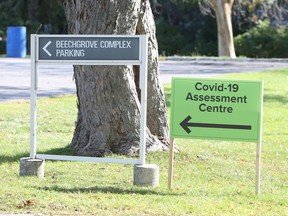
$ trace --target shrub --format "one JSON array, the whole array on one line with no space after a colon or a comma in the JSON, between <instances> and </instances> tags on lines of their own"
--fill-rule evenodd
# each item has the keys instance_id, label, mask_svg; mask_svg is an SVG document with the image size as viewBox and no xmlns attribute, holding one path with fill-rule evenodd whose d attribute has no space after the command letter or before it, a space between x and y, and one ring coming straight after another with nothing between
<instances>
[{"instance_id":1,"label":"shrub","mask_svg":"<svg viewBox=\"0 0 288 216\"><path fill-rule=\"evenodd\" d=\"M276 28L275 27L271 27L268 21L263 21L265 22L261 22L259 26L255 27L247 32L236 37L235 38L235 46L236 52L238 56L245 56L255 58L288 58L288 51L287 53L288 46L287 42L288 38L288 29L284 27L280 27Z\"/></svg>"}]
</instances>

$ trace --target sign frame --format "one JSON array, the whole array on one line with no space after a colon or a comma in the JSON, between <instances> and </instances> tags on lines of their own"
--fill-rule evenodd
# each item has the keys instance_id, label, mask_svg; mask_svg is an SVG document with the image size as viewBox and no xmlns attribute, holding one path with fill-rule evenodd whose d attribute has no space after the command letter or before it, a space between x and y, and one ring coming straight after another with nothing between
<instances>
[{"instance_id":1,"label":"sign frame","mask_svg":"<svg viewBox=\"0 0 288 216\"><path fill-rule=\"evenodd\" d=\"M144 48L141 42L144 39L139 35L58 35L54 34L56 35L35 35L36 39L36 59L37 63L58 63L63 64L68 63L66 64L81 65L134 65L140 65L142 60L142 49ZM67 60L59 58L60 59L41 59L40 54L40 50L44 48L45 47L40 47L40 42L38 41L45 38L51 38L49 39L53 40L56 38L60 38L64 40L68 38L70 39L77 38L81 38L82 40L95 38L93 39L98 40L102 38L128 39L126 38L137 39L139 40L139 48L138 59L136 60L101 60L93 59L95 60L90 60L79 57L77 61L77 59L71 60Z\"/></svg>"},{"instance_id":2,"label":"sign frame","mask_svg":"<svg viewBox=\"0 0 288 216\"><path fill-rule=\"evenodd\" d=\"M259 124L256 133L258 133L257 139L230 139L226 137L222 140L243 141L250 142L257 142L256 151L256 173L255 190L255 194L260 195L260 188L261 166L261 155L262 137L263 105L264 83L263 81L247 80L238 80L220 79L196 78L180 78L172 77L172 94L171 101L172 99L171 108L170 121L171 125L170 136L170 142L168 176L168 188L171 189L172 187L173 170L174 150L174 138L185 138L206 139L221 140L222 137L214 138L216 137L187 136L183 136L178 134L173 131L173 127L174 123L172 119L174 118L174 113L173 106L175 101L173 93L174 81L178 79L198 81L201 82L209 81L216 82L215 87L216 88L218 82L233 82L231 83L244 82L255 83L259 84L259 98L257 98L259 103L256 112L259 117L255 116L258 122L255 122ZM238 130L247 129L252 130L251 125L239 125L234 122L231 124L220 124L202 122L198 123L194 123L190 122L192 116L188 115L184 120L178 123L177 127L181 127L188 135L191 131L189 127L201 127L210 129L219 127L222 131L225 130ZM222 89L222 90L226 90L224 86L218 87ZM211 98L209 94L206 99ZM207 84L208 91L210 87Z\"/></svg>"},{"instance_id":3,"label":"sign frame","mask_svg":"<svg viewBox=\"0 0 288 216\"><path fill-rule=\"evenodd\" d=\"M147 96L147 81L148 59L148 35L41 35L31 34L31 60L30 107L30 159L41 159L75 161L99 162L106 163L138 164L145 165L146 161L146 142ZM140 119L140 134L139 159L130 159L108 158L97 157L75 156L54 155L46 154L37 154L37 95L38 83L39 65L42 64L61 64L84 65L140 65L140 82L141 96ZM39 38L55 38L61 38L116 38L114 39L121 38L133 38L139 40L139 50L138 59L129 60L96 60L98 59L92 60L83 59L77 60L62 60L64 59L42 60L39 57L39 50L45 48L39 46Z\"/></svg>"}]
</instances>

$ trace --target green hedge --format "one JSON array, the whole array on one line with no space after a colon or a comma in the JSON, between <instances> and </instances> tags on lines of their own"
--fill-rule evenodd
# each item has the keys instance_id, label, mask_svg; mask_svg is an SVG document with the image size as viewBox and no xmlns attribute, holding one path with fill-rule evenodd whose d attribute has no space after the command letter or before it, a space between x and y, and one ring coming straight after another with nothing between
<instances>
[{"instance_id":1,"label":"green hedge","mask_svg":"<svg viewBox=\"0 0 288 216\"><path fill-rule=\"evenodd\" d=\"M235 48L238 56L243 56L255 58L287 58L288 54L287 49L288 51L288 28L284 27L280 27L276 28L270 26L269 22L265 21L260 23L260 25L241 35L238 35L235 39Z\"/></svg>"}]
</instances>

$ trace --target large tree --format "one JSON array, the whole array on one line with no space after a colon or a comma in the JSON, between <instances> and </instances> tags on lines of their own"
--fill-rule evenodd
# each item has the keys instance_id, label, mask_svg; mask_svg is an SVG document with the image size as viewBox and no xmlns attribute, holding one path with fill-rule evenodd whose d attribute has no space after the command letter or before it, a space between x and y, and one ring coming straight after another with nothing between
<instances>
[{"instance_id":1,"label":"large tree","mask_svg":"<svg viewBox=\"0 0 288 216\"><path fill-rule=\"evenodd\" d=\"M102 156L111 153L118 153L128 155L136 155L139 148L140 122L140 105L139 70L139 66L74 66L74 75L76 84L78 101L78 115L72 145L77 150L77 154L81 155ZM148 43L148 72L147 139L146 143L148 150L160 150L164 148L168 145L168 129L166 108L163 91L159 79L158 56L158 47L155 35L155 27L150 5L148 0L64 0L64 5L69 33L74 34L118 34L125 35L146 34L149 36Z\"/></svg>"}]
</instances>

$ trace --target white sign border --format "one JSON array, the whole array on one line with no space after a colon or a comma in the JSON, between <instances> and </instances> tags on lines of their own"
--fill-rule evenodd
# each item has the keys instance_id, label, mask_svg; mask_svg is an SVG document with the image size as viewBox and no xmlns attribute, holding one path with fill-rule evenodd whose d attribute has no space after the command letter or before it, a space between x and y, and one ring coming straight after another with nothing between
<instances>
[{"instance_id":1,"label":"white sign border","mask_svg":"<svg viewBox=\"0 0 288 216\"><path fill-rule=\"evenodd\" d=\"M39 63L63 64L84 65L141 65L142 56L143 54L142 49L144 48L141 41L143 41L143 37L141 37L145 35L59 35L56 34L52 35L35 35L36 37L36 62ZM106 37L113 38L139 38L139 59L137 60L45 60L40 60L39 57L40 53L39 38L42 38L41 37L45 38L49 37L54 38L68 38L66 37L73 38L102 38Z\"/></svg>"}]
</instances>

